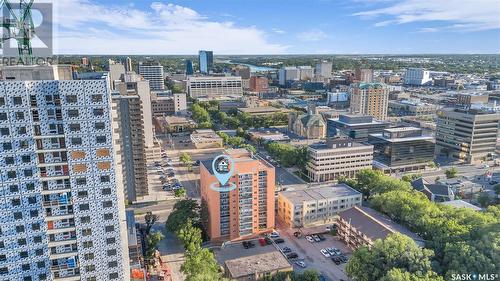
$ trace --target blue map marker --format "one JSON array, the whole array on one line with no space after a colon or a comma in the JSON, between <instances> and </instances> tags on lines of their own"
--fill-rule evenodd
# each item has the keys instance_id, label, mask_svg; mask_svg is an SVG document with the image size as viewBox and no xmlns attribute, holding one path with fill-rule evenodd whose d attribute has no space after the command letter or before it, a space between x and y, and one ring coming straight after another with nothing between
<instances>
[{"instance_id":1,"label":"blue map marker","mask_svg":"<svg viewBox=\"0 0 500 281\"><path fill-rule=\"evenodd\" d=\"M225 155L220 155L216 157L215 157L212 163L212 169L221 186L223 186L227 184L227 183L234 173L234 161L229 156Z\"/></svg>"}]
</instances>

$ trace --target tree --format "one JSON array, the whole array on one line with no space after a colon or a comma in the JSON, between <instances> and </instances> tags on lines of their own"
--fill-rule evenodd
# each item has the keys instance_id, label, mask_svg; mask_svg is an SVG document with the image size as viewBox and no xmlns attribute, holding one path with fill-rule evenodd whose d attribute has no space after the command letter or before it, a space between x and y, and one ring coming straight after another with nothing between
<instances>
[{"instance_id":1,"label":"tree","mask_svg":"<svg viewBox=\"0 0 500 281\"><path fill-rule=\"evenodd\" d=\"M198 123L206 122L210 122L210 116L207 110L199 104L196 103L192 105L191 110L193 120L194 120Z\"/></svg>"},{"instance_id":2,"label":"tree","mask_svg":"<svg viewBox=\"0 0 500 281\"><path fill-rule=\"evenodd\" d=\"M183 197L186 195L186 191L185 188L178 188L180 189L176 189L174 192L174 196L178 198Z\"/></svg>"},{"instance_id":3,"label":"tree","mask_svg":"<svg viewBox=\"0 0 500 281\"><path fill-rule=\"evenodd\" d=\"M156 222L159 218L159 216L154 214L151 212L147 212L145 216L145 222L146 226L145 233L147 235L149 235L150 231L152 227Z\"/></svg>"},{"instance_id":4,"label":"tree","mask_svg":"<svg viewBox=\"0 0 500 281\"><path fill-rule=\"evenodd\" d=\"M402 176L402 180L407 182L411 182L417 179L422 177L421 174L407 174L409 175L404 175Z\"/></svg>"},{"instance_id":5,"label":"tree","mask_svg":"<svg viewBox=\"0 0 500 281\"><path fill-rule=\"evenodd\" d=\"M436 273L432 271L431 260L434 251L421 248L410 238L398 233L387 236L384 240L376 240L373 246L370 248L363 246L355 251L347 264L346 270L349 276L354 279L360 281L380 280L392 269L396 268L414 275L419 278L429 277L438 278Z\"/></svg>"},{"instance_id":6,"label":"tree","mask_svg":"<svg viewBox=\"0 0 500 281\"><path fill-rule=\"evenodd\" d=\"M220 280L221 276L219 271L219 267L216 261L212 252L205 248L201 248L201 247L192 252L187 250L186 254L186 258L185 262L181 265L181 270L186 276L186 281L216 281Z\"/></svg>"},{"instance_id":7,"label":"tree","mask_svg":"<svg viewBox=\"0 0 500 281\"><path fill-rule=\"evenodd\" d=\"M496 195L500 195L500 184L498 184L494 186L494 190Z\"/></svg>"},{"instance_id":8,"label":"tree","mask_svg":"<svg viewBox=\"0 0 500 281\"><path fill-rule=\"evenodd\" d=\"M200 212L200 207L197 202L191 199L184 199L179 201L174 205L173 209L166 222L166 226L167 230L175 234L179 228L189 219L196 225L199 225L200 221L200 217L199 210Z\"/></svg>"},{"instance_id":9,"label":"tree","mask_svg":"<svg viewBox=\"0 0 500 281\"><path fill-rule=\"evenodd\" d=\"M157 246L160 241L164 239L164 235L161 232L157 231L153 231L148 236L147 235L145 240L146 244L145 258L149 260L153 258L154 258L155 251L157 250Z\"/></svg>"},{"instance_id":10,"label":"tree","mask_svg":"<svg viewBox=\"0 0 500 281\"><path fill-rule=\"evenodd\" d=\"M489 192L481 192L478 197L477 200L480 205L484 208L488 206L491 202L492 201L488 193Z\"/></svg>"},{"instance_id":11,"label":"tree","mask_svg":"<svg viewBox=\"0 0 500 281\"><path fill-rule=\"evenodd\" d=\"M191 170L192 164L192 159L191 157L188 153L184 152L180 154L180 161L189 168L187 169L190 170Z\"/></svg>"},{"instance_id":12,"label":"tree","mask_svg":"<svg viewBox=\"0 0 500 281\"><path fill-rule=\"evenodd\" d=\"M457 176L458 170L454 167L452 167L450 168L446 170L445 169L445 174L448 179L453 178Z\"/></svg>"},{"instance_id":13,"label":"tree","mask_svg":"<svg viewBox=\"0 0 500 281\"><path fill-rule=\"evenodd\" d=\"M192 252L196 250L201 247L202 239L202 231L198 228L193 226L192 220L188 219L188 221L181 226L180 229L178 229L176 233L177 237L181 240L185 249Z\"/></svg>"}]
</instances>

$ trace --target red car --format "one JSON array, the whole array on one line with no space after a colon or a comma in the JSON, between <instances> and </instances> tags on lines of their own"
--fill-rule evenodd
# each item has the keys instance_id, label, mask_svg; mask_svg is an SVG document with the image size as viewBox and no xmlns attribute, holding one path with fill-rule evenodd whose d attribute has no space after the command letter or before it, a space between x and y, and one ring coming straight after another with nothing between
<instances>
[{"instance_id":1,"label":"red car","mask_svg":"<svg viewBox=\"0 0 500 281\"><path fill-rule=\"evenodd\" d=\"M266 242L264 238L259 238L259 244L262 246L266 246L267 243Z\"/></svg>"}]
</instances>

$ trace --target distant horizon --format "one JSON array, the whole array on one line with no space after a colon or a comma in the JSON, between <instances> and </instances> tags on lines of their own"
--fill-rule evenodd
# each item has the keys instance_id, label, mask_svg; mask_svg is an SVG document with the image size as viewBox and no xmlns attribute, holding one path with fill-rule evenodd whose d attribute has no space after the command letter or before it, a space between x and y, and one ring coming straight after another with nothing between
<instances>
[{"instance_id":1,"label":"distant horizon","mask_svg":"<svg viewBox=\"0 0 500 281\"><path fill-rule=\"evenodd\" d=\"M224 57L243 56L267 56L271 57L288 56L434 56L453 55L451 56L460 55L468 56L481 55L485 55L500 56L500 52L498 53L362 53L358 54L340 53L328 53L320 54L310 53L271 54L218 54L214 52L214 57L218 57L222 56ZM198 56L198 54L78 54L56 54L53 56Z\"/></svg>"}]
</instances>

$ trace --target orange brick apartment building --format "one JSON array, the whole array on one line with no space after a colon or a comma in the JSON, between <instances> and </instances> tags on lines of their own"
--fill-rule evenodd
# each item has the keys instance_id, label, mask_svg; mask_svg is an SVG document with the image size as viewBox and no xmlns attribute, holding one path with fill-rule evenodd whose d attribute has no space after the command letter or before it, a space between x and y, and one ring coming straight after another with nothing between
<instances>
[{"instance_id":1,"label":"orange brick apartment building","mask_svg":"<svg viewBox=\"0 0 500 281\"><path fill-rule=\"evenodd\" d=\"M234 240L246 236L250 236L270 231L274 228L275 222L275 171L273 166L264 160L251 155L246 149L228 149L223 153L230 156L234 161L235 166L234 173L229 182L235 184L236 188L231 191L217 191L210 188L210 185L218 181L213 173L211 160L202 162L200 166L201 196L206 203L208 208L208 234L212 240Z\"/></svg>"}]
</instances>

